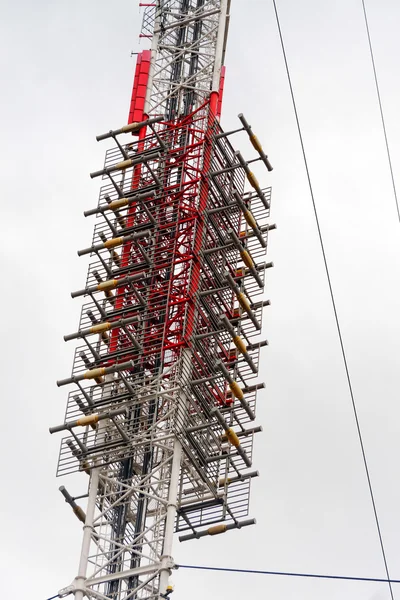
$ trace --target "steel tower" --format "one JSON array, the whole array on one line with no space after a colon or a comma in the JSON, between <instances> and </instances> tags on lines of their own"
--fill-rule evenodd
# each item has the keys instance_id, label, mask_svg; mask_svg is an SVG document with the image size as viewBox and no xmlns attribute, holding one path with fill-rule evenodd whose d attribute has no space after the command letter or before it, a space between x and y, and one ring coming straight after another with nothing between
<instances>
[{"instance_id":1,"label":"steel tower","mask_svg":"<svg viewBox=\"0 0 400 600\"><path fill-rule=\"evenodd\" d=\"M259 474L252 469L253 435L262 429L254 425L257 390L264 386L256 382L260 348L268 343L259 339L262 323L265 270L273 264L264 262L269 229L270 188L261 189L248 164L259 159L271 171L269 161L243 115L237 130L225 133L219 125L224 81L224 58L229 19L230 0L161 0L144 6L142 36L152 47L138 54L128 124L96 138L115 143L106 153L103 169L90 174L103 180L98 205L83 214L97 218L91 245L77 254L94 256L84 288L71 294L85 299L78 330L63 339L79 339L71 377L57 382L58 386L71 385L64 423L49 432L64 431L58 466L58 476L80 470L90 475L85 512L63 486L59 489L84 525L79 572L71 585L59 591L60 596L120 600L168 597L168 578L173 568L172 545L174 531L182 542L254 524L248 517L250 480ZM247 162L231 145L230 135L246 131L257 157Z\"/></svg>"}]
</instances>

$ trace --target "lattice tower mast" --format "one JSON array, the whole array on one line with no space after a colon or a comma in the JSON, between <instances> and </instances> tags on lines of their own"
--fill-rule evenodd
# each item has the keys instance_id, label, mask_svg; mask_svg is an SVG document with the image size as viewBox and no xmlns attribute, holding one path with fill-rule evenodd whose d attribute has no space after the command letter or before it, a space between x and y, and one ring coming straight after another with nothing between
<instances>
[{"instance_id":1,"label":"lattice tower mast","mask_svg":"<svg viewBox=\"0 0 400 600\"><path fill-rule=\"evenodd\" d=\"M77 254L94 256L85 287L71 295L86 298L78 331L63 338L82 341L75 354L72 376L56 383L71 386L64 423L49 430L68 432L61 444L58 475L80 470L90 476L85 512L63 486L59 489L85 527L78 573L72 584L60 591L60 595L104 599L156 598L169 596L168 578L173 568L172 545L174 531L182 532L181 541L218 534L255 523L248 516L250 482L259 472L251 470L253 437L261 428L254 426L256 395L262 384L250 382L257 376L260 348L268 342L258 340L262 325L264 276L271 263L260 262L266 251L269 223L270 188L261 189L243 156L232 148L229 135L246 130L261 162L271 171L270 162L242 114L240 129L224 133L219 125L224 81L224 58L229 19L230 0L158 0L156 4L145 4L141 37L151 42L151 48L138 54L128 124L96 138L114 140L115 147L107 151L103 169L90 174L104 178L97 207L84 213L98 217L91 245ZM244 191L246 178L253 191Z\"/></svg>"}]
</instances>

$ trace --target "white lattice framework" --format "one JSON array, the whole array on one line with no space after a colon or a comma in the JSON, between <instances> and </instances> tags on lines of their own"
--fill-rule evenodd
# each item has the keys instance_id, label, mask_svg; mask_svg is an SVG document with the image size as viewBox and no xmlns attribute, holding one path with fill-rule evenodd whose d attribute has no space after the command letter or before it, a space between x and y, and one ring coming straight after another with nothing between
<instances>
[{"instance_id":1,"label":"white lattice framework","mask_svg":"<svg viewBox=\"0 0 400 600\"><path fill-rule=\"evenodd\" d=\"M208 100L212 89L218 90L221 68L224 58L229 19L230 0L160 0L156 5L145 9L142 31L142 38L151 38L152 62L146 100L146 114L153 116L160 115L172 120L196 110Z\"/></svg>"}]
</instances>

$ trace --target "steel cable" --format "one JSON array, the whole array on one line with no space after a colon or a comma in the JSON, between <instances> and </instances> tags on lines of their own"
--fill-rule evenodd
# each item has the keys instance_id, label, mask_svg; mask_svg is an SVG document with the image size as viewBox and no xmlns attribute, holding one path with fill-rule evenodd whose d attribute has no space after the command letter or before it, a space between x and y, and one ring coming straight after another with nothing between
<instances>
[{"instance_id":1,"label":"steel cable","mask_svg":"<svg viewBox=\"0 0 400 600\"><path fill-rule=\"evenodd\" d=\"M382 578L375 578L351 576L331 575L289 572L271 571L248 569L243 569L224 567L216 567L193 565L176 565L177 568L204 570L239 573L250 574L270 575L294 577L342 580L367 582L390 583L400 583L400 580L390 580Z\"/></svg>"},{"instance_id":2,"label":"steel cable","mask_svg":"<svg viewBox=\"0 0 400 600\"><path fill-rule=\"evenodd\" d=\"M385 570L390 591L391 599L394 600L393 592L388 567L378 515L365 451L352 384L344 345L336 305L322 234L309 170L297 108L285 47L276 2L276 0L273 0L273 3L279 35L291 96L297 127L304 161L307 177L319 239L331 300L345 370L359 441L372 504Z\"/></svg>"},{"instance_id":3,"label":"steel cable","mask_svg":"<svg viewBox=\"0 0 400 600\"><path fill-rule=\"evenodd\" d=\"M398 200L396 187L393 170L390 150L388 140L385 121L379 86L378 81L376 68L370 33L366 9L364 0L362 0L362 5L364 16L365 25L367 34L370 53L375 83L376 90L378 101L384 136L392 184L395 200L398 218L400 222L400 213Z\"/></svg>"}]
</instances>

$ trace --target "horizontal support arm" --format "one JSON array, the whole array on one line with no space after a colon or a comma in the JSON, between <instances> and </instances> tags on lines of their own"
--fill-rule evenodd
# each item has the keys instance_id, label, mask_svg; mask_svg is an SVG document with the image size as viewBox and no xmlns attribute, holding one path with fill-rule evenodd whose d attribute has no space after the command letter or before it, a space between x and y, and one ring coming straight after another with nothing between
<instances>
[{"instance_id":1,"label":"horizontal support arm","mask_svg":"<svg viewBox=\"0 0 400 600\"><path fill-rule=\"evenodd\" d=\"M194 539L199 539L206 536L210 535L211 536L220 534L230 530L237 529L248 526L256 524L256 519L250 519L239 522L226 524L222 524L211 527L204 531L198 532L199 531L189 534L179 536L179 541L186 541Z\"/></svg>"},{"instance_id":2,"label":"horizontal support arm","mask_svg":"<svg viewBox=\"0 0 400 600\"><path fill-rule=\"evenodd\" d=\"M144 121L138 122L134 122L126 125L118 129L114 130L110 130L109 132L96 136L96 141L102 141L106 139L113 138L121 134L128 133L138 133L141 128L145 126L154 124L159 122L163 120L163 117L153 117L155 118L148 119Z\"/></svg>"},{"instance_id":3,"label":"horizontal support arm","mask_svg":"<svg viewBox=\"0 0 400 600\"><path fill-rule=\"evenodd\" d=\"M109 419L122 414L126 414L126 408L118 408L120 409L111 410L104 413L97 414L97 413L85 416L82 417L74 421L68 422L61 425L49 428L50 435L51 434L59 432L66 430L70 430L74 428L82 426L82 427L94 424L102 420Z\"/></svg>"},{"instance_id":4,"label":"horizontal support arm","mask_svg":"<svg viewBox=\"0 0 400 600\"><path fill-rule=\"evenodd\" d=\"M134 361L127 361L127 362L116 364L112 366L108 367L102 367L89 370L82 374L77 376L73 376L69 378L63 380L59 380L56 382L58 387L78 382L83 380L96 379L100 377L118 372L124 370L132 369L134 366Z\"/></svg>"}]
</instances>

